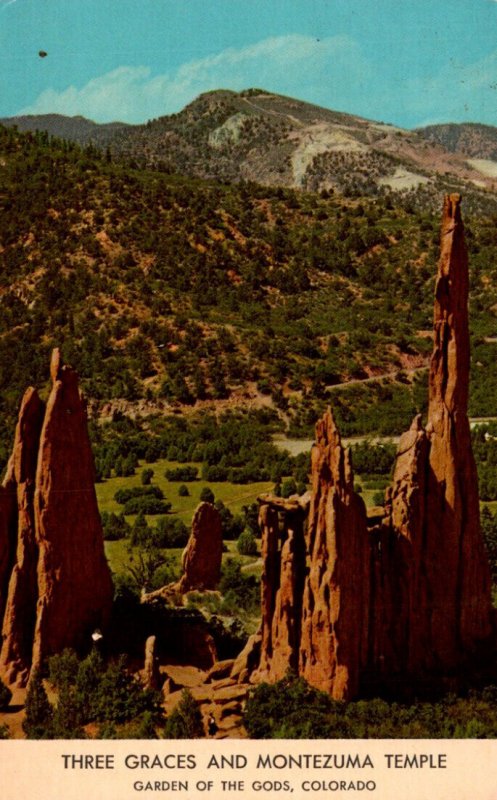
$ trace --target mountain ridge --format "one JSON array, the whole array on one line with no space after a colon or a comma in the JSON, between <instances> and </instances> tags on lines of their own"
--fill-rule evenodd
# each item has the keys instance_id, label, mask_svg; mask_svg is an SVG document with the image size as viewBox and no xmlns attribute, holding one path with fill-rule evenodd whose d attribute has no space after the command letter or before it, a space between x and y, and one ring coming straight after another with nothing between
<instances>
[{"instance_id":1,"label":"mountain ridge","mask_svg":"<svg viewBox=\"0 0 497 800\"><path fill-rule=\"evenodd\" d=\"M431 126L425 129L411 130L318 106L314 104L259 89L248 89L241 92L214 90L200 95L178 113L153 119L142 125L129 125L119 122L98 124L84 118L55 115L9 118L0 121L7 126L17 125L20 130L44 129L50 134L82 144L106 148L113 157L124 156L141 167L227 182L254 181L265 185L289 187L312 191L337 191L343 194L381 194L389 191L406 192L425 187L429 192L439 179L448 177L490 191L497 190L497 169L478 161L497 159L497 129L495 133L495 149L489 145L493 138L492 126L477 126L482 149L478 150L474 133L472 150L450 145L455 140L468 140L467 126L462 126L458 136L459 126ZM486 138L480 132L486 128Z\"/></svg>"}]
</instances>

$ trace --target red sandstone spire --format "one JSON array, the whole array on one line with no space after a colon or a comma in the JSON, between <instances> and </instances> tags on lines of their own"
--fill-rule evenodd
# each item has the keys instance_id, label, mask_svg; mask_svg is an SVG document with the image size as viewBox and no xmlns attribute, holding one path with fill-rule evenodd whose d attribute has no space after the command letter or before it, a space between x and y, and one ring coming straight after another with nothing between
<instances>
[{"instance_id":1,"label":"red sandstone spire","mask_svg":"<svg viewBox=\"0 0 497 800\"><path fill-rule=\"evenodd\" d=\"M88 434L85 405L79 393L77 373L63 365L57 349L52 356L51 371L53 386L45 411L34 389L28 390L22 403L13 452L0 500L0 546L14 532L15 543L14 554L0 590L0 608L3 618L3 644L0 657L0 668L8 681L26 682L31 666L39 666L44 657L60 651L66 647L84 648L90 644L92 630L105 625L110 615L113 590L109 569L104 554L102 530L95 492L93 459Z\"/></svg>"}]
</instances>

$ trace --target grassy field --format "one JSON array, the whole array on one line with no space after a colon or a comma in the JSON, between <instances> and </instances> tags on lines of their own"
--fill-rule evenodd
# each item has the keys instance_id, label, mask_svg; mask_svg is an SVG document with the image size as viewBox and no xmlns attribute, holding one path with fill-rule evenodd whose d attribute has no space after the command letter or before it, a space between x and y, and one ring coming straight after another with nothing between
<instances>
[{"instance_id":1,"label":"grassy field","mask_svg":"<svg viewBox=\"0 0 497 800\"><path fill-rule=\"evenodd\" d=\"M97 484L96 491L100 511L120 513L123 508L113 498L118 489L141 486L141 473L145 466L154 470L152 485L157 486L162 490L166 499L172 503L171 515L177 516L189 527L193 514L199 502L202 489L208 486L214 493L216 500L220 500L235 514L241 511L242 507L255 501L258 495L271 490L274 485L270 482L260 482L240 485L227 482L211 483L200 479L186 484L190 495L182 498L177 491L183 482L179 481L169 481L165 476L165 470L186 465L162 459L150 465L141 463L132 477L114 477ZM105 550L112 571L117 574L125 572L136 557L136 550L131 548L127 539L105 542ZM228 552L225 557L236 554L248 566L256 559L249 557L240 557L237 552L235 542L227 542ZM179 565L182 548L181 548L164 551ZM150 526L156 525L157 516L146 516ZM135 516L128 516L127 520L131 525L134 521ZM200 463L196 465L200 473Z\"/></svg>"},{"instance_id":2,"label":"grassy field","mask_svg":"<svg viewBox=\"0 0 497 800\"><path fill-rule=\"evenodd\" d=\"M203 488L208 487L213 491L216 500L220 500L234 513L240 512L242 507L255 501L259 494L269 491L274 487L272 482L260 482L240 485L227 482L212 483L200 479L186 484L190 495L182 498L177 492L184 481L169 481L165 476L165 470L186 465L162 459L150 465L140 464L135 475L128 477L114 477L106 480L96 485L97 498L100 511L117 512L122 511L122 507L113 499L117 489L141 486L141 472L145 466L154 470L152 485L157 486L162 490L166 499L172 503L171 513L176 515L189 526L194 511L200 501L200 494ZM154 525L154 517L147 517L148 523ZM201 464L194 464L198 469L200 474ZM133 521L133 517L129 517L127 521Z\"/></svg>"},{"instance_id":3,"label":"grassy field","mask_svg":"<svg viewBox=\"0 0 497 800\"><path fill-rule=\"evenodd\" d=\"M124 539L116 541L105 541L105 552L111 569L114 574L119 574L126 573L128 568L137 557L138 549L130 547L128 540ZM223 561L234 556L241 562L243 571L247 574L255 574L259 576L261 572L261 562L259 556L245 556L238 553L235 541L225 542L227 549L223 556ZM163 551L179 569L183 548L172 548ZM260 552L260 540L258 540L259 554Z\"/></svg>"},{"instance_id":4,"label":"grassy field","mask_svg":"<svg viewBox=\"0 0 497 800\"><path fill-rule=\"evenodd\" d=\"M184 484L188 487L189 496L180 496L178 491L183 481L169 481L165 476L166 470L186 465L162 459L152 464L140 463L134 476L109 478L96 485L97 498L100 511L120 513L123 507L114 500L115 493L120 489L141 486L141 473L145 467L153 469L152 485L157 486L162 490L167 501L172 502L171 515L177 516L189 527L195 510L199 502L202 489L208 486L214 493L216 500L220 500L235 514L241 511L242 506L252 504L261 493L273 490L272 482L260 482L240 485L227 482L209 482L201 479ZM127 571L127 567L136 559L136 551L131 549L127 539L116 541L106 541L105 546L106 554L113 572L119 574ZM225 556L236 555L244 561L244 571L256 573L260 572L260 565L254 558L238 556L235 542L227 542L228 552ZM376 491L363 488L362 497L367 507L374 506L373 497ZM165 551L179 566L182 548ZM156 525L157 516L146 516L150 526ZM133 525L135 516L127 516L127 521ZM201 464L194 464L200 473ZM356 483L361 484L361 480L358 475Z\"/></svg>"}]
</instances>

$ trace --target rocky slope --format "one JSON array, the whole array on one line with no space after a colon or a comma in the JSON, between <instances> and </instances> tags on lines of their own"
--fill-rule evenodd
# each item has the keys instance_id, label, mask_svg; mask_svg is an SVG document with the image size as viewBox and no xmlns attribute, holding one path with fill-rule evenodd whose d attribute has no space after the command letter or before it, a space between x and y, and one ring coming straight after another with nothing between
<instances>
[{"instance_id":1,"label":"rocky slope","mask_svg":"<svg viewBox=\"0 0 497 800\"><path fill-rule=\"evenodd\" d=\"M461 154L476 159L484 159L497 161L497 127L475 123L466 123L454 124L448 123L429 126L417 130L429 142L440 145L450 152Z\"/></svg>"}]
</instances>

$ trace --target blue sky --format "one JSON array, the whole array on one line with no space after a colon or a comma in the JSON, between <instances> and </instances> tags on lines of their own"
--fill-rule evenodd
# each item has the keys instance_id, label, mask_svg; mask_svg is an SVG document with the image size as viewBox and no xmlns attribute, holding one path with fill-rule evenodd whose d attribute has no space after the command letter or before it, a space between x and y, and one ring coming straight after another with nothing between
<instances>
[{"instance_id":1,"label":"blue sky","mask_svg":"<svg viewBox=\"0 0 497 800\"><path fill-rule=\"evenodd\" d=\"M241 89L255 86L336 109L408 127L443 121L476 121L497 125L497 0L0 0L0 116L31 113L81 114L97 121L121 120L134 123L178 111L201 92L217 88ZM49 53L43 60L37 54L41 48Z\"/></svg>"}]
</instances>

